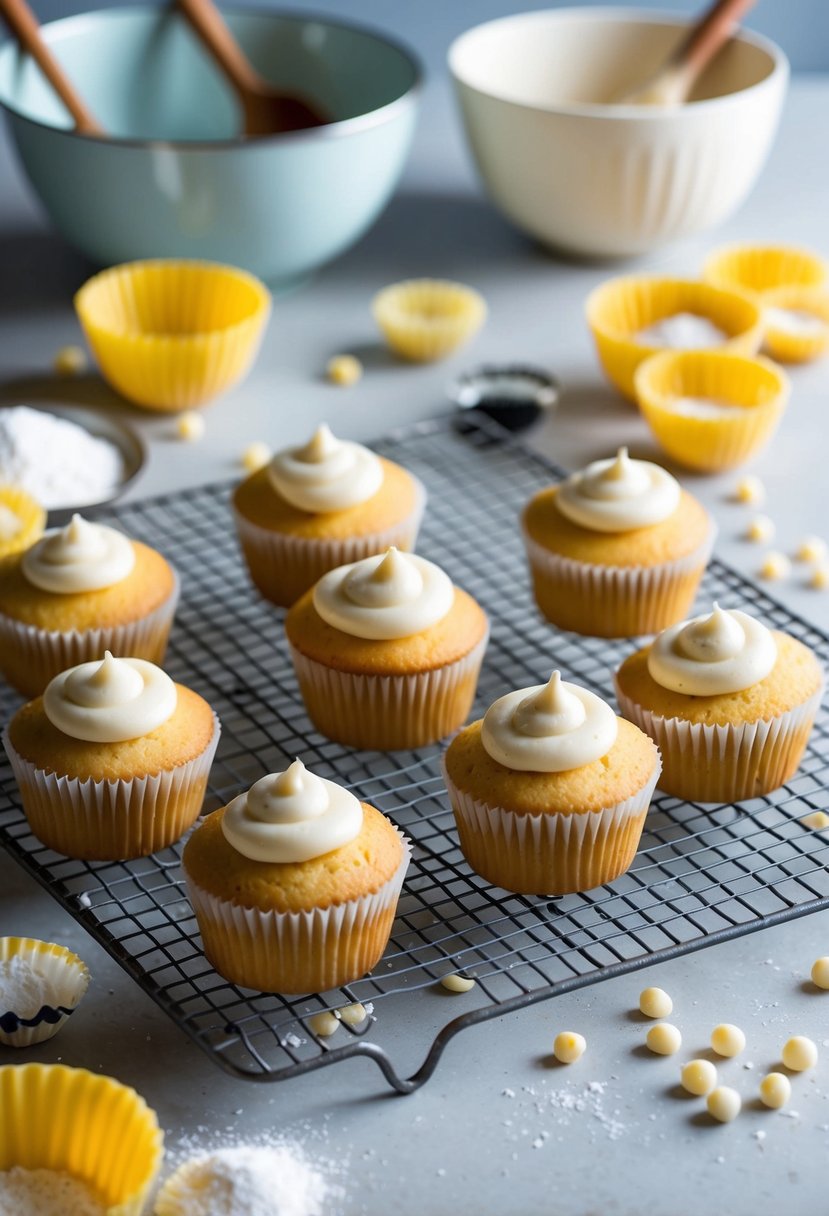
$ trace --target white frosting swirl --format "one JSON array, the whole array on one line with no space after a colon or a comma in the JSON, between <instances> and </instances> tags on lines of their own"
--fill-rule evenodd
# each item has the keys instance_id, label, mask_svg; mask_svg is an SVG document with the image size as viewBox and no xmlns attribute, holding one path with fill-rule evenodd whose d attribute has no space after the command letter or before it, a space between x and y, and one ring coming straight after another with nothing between
<instances>
[{"instance_id":1,"label":"white frosting swirl","mask_svg":"<svg viewBox=\"0 0 829 1216\"><path fill-rule=\"evenodd\" d=\"M599 532L622 532L659 523L670 517L680 502L680 488L676 478L655 463L630 459L627 448L621 447L614 458L593 462L583 470L572 475L561 486L556 497L557 506L564 515L582 527Z\"/></svg>"},{"instance_id":2,"label":"white frosting swirl","mask_svg":"<svg viewBox=\"0 0 829 1216\"><path fill-rule=\"evenodd\" d=\"M118 583L129 575L135 565L135 551L129 539L115 529L85 520L76 513L66 527L48 530L41 539L26 552L22 560L22 570L27 580L42 590L60 594L85 592L102 589Z\"/></svg>"},{"instance_id":3,"label":"white frosting swirl","mask_svg":"<svg viewBox=\"0 0 829 1216\"><path fill-rule=\"evenodd\" d=\"M149 734L169 719L177 708L176 686L167 674L151 662L134 658L114 658L108 650L103 660L87 662L62 672L49 683L43 695L44 711L53 725L65 734L80 740L104 743L128 741Z\"/></svg>"},{"instance_id":4,"label":"white frosting swirl","mask_svg":"<svg viewBox=\"0 0 829 1216\"><path fill-rule=\"evenodd\" d=\"M594 694L573 684L562 682L559 671L554 671L548 683L515 691L500 698L491 705L483 719L481 737L483 746L492 759L514 771L559 772L584 766L606 755L615 742L618 728L616 715L610 706Z\"/></svg>"},{"instance_id":5,"label":"white frosting swirl","mask_svg":"<svg viewBox=\"0 0 829 1216\"><path fill-rule=\"evenodd\" d=\"M448 614L454 601L454 587L447 575L436 565L419 556L401 552L392 546L385 554L372 556L355 563L342 566L324 575L315 586L313 594L314 606L321 617L331 626L353 636L374 640L387 640L407 637L431 627Z\"/></svg>"},{"instance_id":6,"label":"white frosting swirl","mask_svg":"<svg viewBox=\"0 0 829 1216\"><path fill-rule=\"evenodd\" d=\"M234 849L252 860L270 863L289 863L302 862L321 856L343 846L357 837L362 829L363 811L360 801L351 793L333 782L314 776L298 758L283 772L267 775L255 783L248 792L238 796L226 806L221 825L224 836Z\"/></svg>"},{"instance_id":7,"label":"white frosting swirl","mask_svg":"<svg viewBox=\"0 0 829 1216\"><path fill-rule=\"evenodd\" d=\"M321 513L342 510L366 501L379 491L383 478L382 464L375 454L361 444L338 440L324 423L316 431L308 443L302 447L281 451L274 456L268 468L270 480L277 492L294 507L310 513Z\"/></svg>"},{"instance_id":8,"label":"white frosting swirl","mask_svg":"<svg viewBox=\"0 0 829 1216\"><path fill-rule=\"evenodd\" d=\"M715 602L712 612L668 628L655 639L648 656L647 664L651 677L664 688L687 695L706 696L738 692L763 680L773 670L777 657L777 647L773 634L759 621L740 611L722 609Z\"/></svg>"}]
</instances>

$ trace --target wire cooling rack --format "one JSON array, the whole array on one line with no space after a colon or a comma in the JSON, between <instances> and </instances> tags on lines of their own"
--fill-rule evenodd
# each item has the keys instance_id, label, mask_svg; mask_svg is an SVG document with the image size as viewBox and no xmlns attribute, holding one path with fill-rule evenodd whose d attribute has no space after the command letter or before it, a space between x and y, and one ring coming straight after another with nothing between
<instances>
[{"instance_id":1,"label":"wire cooling rack","mask_svg":"<svg viewBox=\"0 0 829 1216\"><path fill-rule=\"evenodd\" d=\"M805 814L829 807L829 714L822 710L799 773L783 790L736 806L705 807L658 793L632 870L612 884L583 894L554 899L518 896L487 886L463 861L439 771L440 747L390 755L352 752L315 734L302 706L282 632L282 614L252 592L237 550L228 507L229 485L180 492L99 514L169 555L182 576L183 591L167 665L172 676L200 691L216 709L224 725L205 810L212 810L263 774L298 754L316 772L342 781L392 817L413 841L414 853L389 948L373 973L341 990L299 999L250 992L223 981L206 962L183 886L178 846L129 864L84 863L63 858L43 847L29 832L7 763L0 770L0 835L10 853L99 941L149 995L225 1070L245 1078L274 1081L361 1054L375 1060L393 1089L410 1092L430 1077L449 1039L469 1025L575 988L829 905L829 837L802 825ZM478 710L511 688L540 682L555 663L567 677L612 698L611 673L632 645L560 633L540 619L532 603L516 520L529 494L562 474L484 419L456 431L446 419L415 426L374 446L407 466L426 483L430 497L419 550L446 568L490 613L492 633L479 689ZM422 1027L434 1020L439 976L460 970L476 977L476 988L451 1006L464 1011L436 1033L424 1031L422 1064L407 1077L393 1063L394 1027L389 1048L378 1044L372 1019L324 1041L308 1025L309 1015L358 1001L370 1006L403 991L419 1003ZM750 605L765 621L802 639L829 665L829 640L716 560L705 575L700 601ZM6 690L1 699L7 716L18 703Z\"/></svg>"}]
</instances>

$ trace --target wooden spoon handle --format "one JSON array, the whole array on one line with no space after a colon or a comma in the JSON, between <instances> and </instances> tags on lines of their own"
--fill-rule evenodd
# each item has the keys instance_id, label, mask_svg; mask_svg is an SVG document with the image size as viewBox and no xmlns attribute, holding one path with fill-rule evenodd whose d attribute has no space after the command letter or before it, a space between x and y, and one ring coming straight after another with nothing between
<instances>
[{"instance_id":1,"label":"wooden spoon handle","mask_svg":"<svg viewBox=\"0 0 829 1216\"><path fill-rule=\"evenodd\" d=\"M90 135L104 135L103 130L86 106L43 40L37 20L25 0L0 0L0 12L22 47L35 61L70 114L78 131Z\"/></svg>"},{"instance_id":2,"label":"wooden spoon handle","mask_svg":"<svg viewBox=\"0 0 829 1216\"><path fill-rule=\"evenodd\" d=\"M682 67L684 77L690 86L698 77L721 47L729 40L742 17L754 6L757 0L716 0L680 43L672 57L673 64Z\"/></svg>"},{"instance_id":3,"label":"wooden spoon handle","mask_svg":"<svg viewBox=\"0 0 829 1216\"><path fill-rule=\"evenodd\" d=\"M177 0L177 7L188 21L237 93L243 97L260 87L262 82L236 41L218 9L211 0Z\"/></svg>"}]
</instances>

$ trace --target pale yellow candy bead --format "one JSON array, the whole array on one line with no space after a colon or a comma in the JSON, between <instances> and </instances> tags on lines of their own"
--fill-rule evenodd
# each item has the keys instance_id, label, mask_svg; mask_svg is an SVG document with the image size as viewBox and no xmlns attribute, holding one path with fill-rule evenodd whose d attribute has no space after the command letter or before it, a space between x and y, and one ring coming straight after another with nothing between
<instances>
[{"instance_id":1,"label":"pale yellow candy bead","mask_svg":"<svg viewBox=\"0 0 829 1216\"><path fill-rule=\"evenodd\" d=\"M681 1075L681 1085L687 1092L699 1096L707 1094L716 1087L718 1076L716 1066L711 1062L704 1059L693 1059L682 1068Z\"/></svg>"},{"instance_id":2,"label":"pale yellow candy bead","mask_svg":"<svg viewBox=\"0 0 829 1216\"><path fill-rule=\"evenodd\" d=\"M79 375L87 369L88 363L85 351L81 347L69 345L59 349L56 354L53 361L53 368L57 375L63 377L71 377Z\"/></svg>"},{"instance_id":3,"label":"pale yellow candy bead","mask_svg":"<svg viewBox=\"0 0 829 1216\"><path fill-rule=\"evenodd\" d=\"M781 1054L781 1058L786 1067L793 1071L800 1072L814 1067L818 1060L818 1052L815 1043L806 1036L793 1036L784 1044Z\"/></svg>"},{"instance_id":4,"label":"pale yellow candy bead","mask_svg":"<svg viewBox=\"0 0 829 1216\"><path fill-rule=\"evenodd\" d=\"M740 1112L742 1104L739 1093L731 1087L721 1086L708 1093L707 1102L707 1108L710 1115L719 1122L725 1123L733 1121Z\"/></svg>"},{"instance_id":5,"label":"pale yellow candy bead","mask_svg":"<svg viewBox=\"0 0 829 1216\"><path fill-rule=\"evenodd\" d=\"M475 985L475 980L471 978L457 974L448 974L441 977L440 982L441 986L448 991L454 993L464 993L470 991Z\"/></svg>"},{"instance_id":6,"label":"pale yellow candy bead","mask_svg":"<svg viewBox=\"0 0 829 1216\"><path fill-rule=\"evenodd\" d=\"M558 1034L555 1039L553 1047L553 1054L560 1063L570 1064L579 1060L586 1050L586 1040L582 1035L571 1031L565 1031Z\"/></svg>"},{"instance_id":7,"label":"pale yellow candy bead","mask_svg":"<svg viewBox=\"0 0 829 1216\"><path fill-rule=\"evenodd\" d=\"M829 587L829 565L818 565L812 572L809 579L809 585L814 589L820 590Z\"/></svg>"},{"instance_id":8,"label":"pale yellow candy bead","mask_svg":"<svg viewBox=\"0 0 829 1216\"><path fill-rule=\"evenodd\" d=\"M345 1024L354 1026L361 1024L368 1016L365 1008L361 1003L357 1002L346 1006L337 1011L338 1018Z\"/></svg>"},{"instance_id":9,"label":"pale yellow candy bead","mask_svg":"<svg viewBox=\"0 0 829 1216\"><path fill-rule=\"evenodd\" d=\"M802 825L813 830L821 831L829 828L829 814L821 810L817 810L802 818L799 821Z\"/></svg>"},{"instance_id":10,"label":"pale yellow candy bead","mask_svg":"<svg viewBox=\"0 0 829 1216\"><path fill-rule=\"evenodd\" d=\"M189 442L196 441L202 438L206 430L206 424L203 415L191 410L183 413L178 417L176 425L178 435L181 439Z\"/></svg>"},{"instance_id":11,"label":"pale yellow candy bead","mask_svg":"<svg viewBox=\"0 0 829 1216\"><path fill-rule=\"evenodd\" d=\"M771 1072L762 1079L759 1089L760 1099L765 1106L771 1109L779 1109L786 1105L791 1095L791 1084L788 1078L784 1074L777 1072Z\"/></svg>"},{"instance_id":12,"label":"pale yellow candy bead","mask_svg":"<svg viewBox=\"0 0 829 1216\"><path fill-rule=\"evenodd\" d=\"M251 473L258 471L270 461L272 454L270 447L264 441L254 441L245 448L241 455L241 463L246 470Z\"/></svg>"},{"instance_id":13,"label":"pale yellow candy bead","mask_svg":"<svg viewBox=\"0 0 829 1216\"><path fill-rule=\"evenodd\" d=\"M641 991L639 999L639 1009L641 1013L650 1018L660 1019L669 1016L673 1010L673 1003L671 998L665 991L658 987L650 987Z\"/></svg>"},{"instance_id":14,"label":"pale yellow candy bead","mask_svg":"<svg viewBox=\"0 0 829 1216\"><path fill-rule=\"evenodd\" d=\"M815 536L810 536L803 539L796 548L796 556L798 560L806 562L823 562L826 558L829 551L826 541L819 537Z\"/></svg>"},{"instance_id":15,"label":"pale yellow candy bead","mask_svg":"<svg viewBox=\"0 0 829 1216\"><path fill-rule=\"evenodd\" d=\"M649 1050L656 1054L663 1055L671 1055L678 1051L682 1041L680 1032L678 1028L668 1023L658 1023L649 1029L646 1038L646 1043Z\"/></svg>"},{"instance_id":16,"label":"pale yellow candy bead","mask_svg":"<svg viewBox=\"0 0 829 1216\"><path fill-rule=\"evenodd\" d=\"M757 543L764 543L772 540L776 531L774 523L768 515L757 515L749 524L746 530L745 536L747 540Z\"/></svg>"},{"instance_id":17,"label":"pale yellow candy bead","mask_svg":"<svg viewBox=\"0 0 829 1216\"><path fill-rule=\"evenodd\" d=\"M332 1011L325 1010L318 1013L307 1019L308 1028L315 1034L320 1037L329 1037L337 1031L339 1027L339 1020Z\"/></svg>"},{"instance_id":18,"label":"pale yellow candy bead","mask_svg":"<svg viewBox=\"0 0 829 1216\"><path fill-rule=\"evenodd\" d=\"M829 990L829 956L822 956L815 961L811 970L811 978L813 983L818 987L825 990Z\"/></svg>"},{"instance_id":19,"label":"pale yellow candy bead","mask_svg":"<svg viewBox=\"0 0 829 1216\"><path fill-rule=\"evenodd\" d=\"M710 1042L713 1050L719 1055L727 1058L734 1057L744 1050L746 1043L745 1035L741 1029L735 1025L724 1023L715 1027L711 1034Z\"/></svg>"},{"instance_id":20,"label":"pale yellow candy bead","mask_svg":"<svg viewBox=\"0 0 829 1216\"><path fill-rule=\"evenodd\" d=\"M760 577L770 581L779 581L789 577L791 570L791 564L789 558L783 553L776 551L768 551L758 571Z\"/></svg>"},{"instance_id":21,"label":"pale yellow candy bead","mask_svg":"<svg viewBox=\"0 0 829 1216\"><path fill-rule=\"evenodd\" d=\"M359 381L363 374L363 366L357 358L351 355L346 354L335 356L329 360L326 370L328 379L333 383L345 387L350 386Z\"/></svg>"},{"instance_id":22,"label":"pale yellow candy bead","mask_svg":"<svg viewBox=\"0 0 829 1216\"><path fill-rule=\"evenodd\" d=\"M759 477L751 474L742 478L736 483L734 494L737 501L752 504L759 504L765 501L766 495L765 487Z\"/></svg>"}]
</instances>

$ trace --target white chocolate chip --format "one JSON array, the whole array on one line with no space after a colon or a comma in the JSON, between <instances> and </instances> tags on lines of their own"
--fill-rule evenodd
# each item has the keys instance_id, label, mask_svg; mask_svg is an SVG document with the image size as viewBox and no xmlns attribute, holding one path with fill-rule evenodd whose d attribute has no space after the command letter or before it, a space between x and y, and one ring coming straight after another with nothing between
<instances>
[{"instance_id":1,"label":"white chocolate chip","mask_svg":"<svg viewBox=\"0 0 829 1216\"><path fill-rule=\"evenodd\" d=\"M724 1023L715 1027L711 1034L710 1040L712 1049L719 1055L727 1058L734 1057L744 1050L746 1043L745 1035L740 1028L732 1024Z\"/></svg>"},{"instance_id":2,"label":"white chocolate chip","mask_svg":"<svg viewBox=\"0 0 829 1216\"><path fill-rule=\"evenodd\" d=\"M766 543L772 540L776 531L774 523L770 517L766 515L758 515L753 518L746 529L745 536L747 540L757 543Z\"/></svg>"},{"instance_id":3,"label":"white chocolate chip","mask_svg":"<svg viewBox=\"0 0 829 1216\"><path fill-rule=\"evenodd\" d=\"M448 991L454 993L464 993L470 991L475 985L475 979L458 974L448 974L441 977L440 982L441 986Z\"/></svg>"},{"instance_id":4,"label":"white chocolate chip","mask_svg":"<svg viewBox=\"0 0 829 1216\"><path fill-rule=\"evenodd\" d=\"M324 1010L307 1019L307 1025L310 1031L320 1037L329 1037L335 1033L339 1027L339 1020L332 1011Z\"/></svg>"},{"instance_id":5,"label":"white chocolate chip","mask_svg":"<svg viewBox=\"0 0 829 1216\"><path fill-rule=\"evenodd\" d=\"M825 990L829 990L829 956L824 956L817 959L814 963L811 970L811 978L813 983L818 987Z\"/></svg>"},{"instance_id":6,"label":"white chocolate chip","mask_svg":"<svg viewBox=\"0 0 829 1216\"><path fill-rule=\"evenodd\" d=\"M734 495L738 502L758 505L765 501L766 491L762 481L756 475L748 475L739 480L735 487Z\"/></svg>"},{"instance_id":7,"label":"white chocolate chip","mask_svg":"<svg viewBox=\"0 0 829 1216\"><path fill-rule=\"evenodd\" d=\"M792 1071L800 1072L814 1067L818 1060L818 1053L816 1045L812 1040L805 1036L793 1036L784 1044L781 1054L781 1058L785 1066Z\"/></svg>"},{"instance_id":8,"label":"white chocolate chip","mask_svg":"<svg viewBox=\"0 0 829 1216\"><path fill-rule=\"evenodd\" d=\"M687 1092L699 1096L706 1095L716 1087L718 1076L716 1067L713 1063L705 1059L694 1059L683 1066L681 1073L681 1085Z\"/></svg>"},{"instance_id":9,"label":"white chocolate chip","mask_svg":"<svg viewBox=\"0 0 829 1216\"><path fill-rule=\"evenodd\" d=\"M55 373L59 376L68 378L79 375L87 369L88 363L86 352L80 347L71 345L60 348L53 359L53 366Z\"/></svg>"},{"instance_id":10,"label":"white chocolate chip","mask_svg":"<svg viewBox=\"0 0 829 1216\"><path fill-rule=\"evenodd\" d=\"M649 1018L660 1019L668 1017L673 1012L673 1003L671 997L662 989L658 987L650 987L641 991L639 999L639 1011Z\"/></svg>"},{"instance_id":11,"label":"white chocolate chip","mask_svg":"<svg viewBox=\"0 0 829 1216\"><path fill-rule=\"evenodd\" d=\"M350 386L360 380L363 374L363 365L355 356L347 354L333 356L327 364L326 373L329 380L333 383L345 387Z\"/></svg>"},{"instance_id":12,"label":"white chocolate chip","mask_svg":"<svg viewBox=\"0 0 829 1216\"><path fill-rule=\"evenodd\" d=\"M669 1023L660 1022L649 1029L646 1038L646 1043L649 1050L656 1054L663 1055L671 1055L678 1051L682 1041L680 1031L676 1027Z\"/></svg>"},{"instance_id":13,"label":"white chocolate chip","mask_svg":"<svg viewBox=\"0 0 829 1216\"><path fill-rule=\"evenodd\" d=\"M710 1115L719 1122L724 1123L733 1121L740 1112L742 1104L739 1093L731 1087L721 1086L712 1091L707 1098L707 1108Z\"/></svg>"},{"instance_id":14,"label":"white chocolate chip","mask_svg":"<svg viewBox=\"0 0 829 1216\"><path fill-rule=\"evenodd\" d=\"M582 1035L571 1031L565 1031L558 1034L554 1040L553 1053L558 1061L565 1064L570 1064L579 1060L586 1050L586 1040Z\"/></svg>"},{"instance_id":15,"label":"white chocolate chip","mask_svg":"<svg viewBox=\"0 0 829 1216\"><path fill-rule=\"evenodd\" d=\"M368 1015L364 1005L358 1002L343 1007L335 1013L344 1024L353 1026L358 1025L365 1021Z\"/></svg>"},{"instance_id":16,"label":"white chocolate chip","mask_svg":"<svg viewBox=\"0 0 829 1216\"><path fill-rule=\"evenodd\" d=\"M808 536L799 543L796 550L796 559L804 562L823 562L829 553L829 547L822 538L815 536Z\"/></svg>"},{"instance_id":17,"label":"white chocolate chip","mask_svg":"<svg viewBox=\"0 0 829 1216\"><path fill-rule=\"evenodd\" d=\"M760 1099L765 1106L771 1109L779 1109L786 1105L791 1095L791 1084L788 1078L784 1074L777 1072L771 1072L762 1079L759 1089Z\"/></svg>"},{"instance_id":18,"label":"white chocolate chip","mask_svg":"<svg viewBox=\"0 0 829 1216\"><path fill-rule=\"evenodd\" d=\"M177 419L176 427L179 438L186 441L196 441L202 438L206 430L206 424L203 415L191 410L183 413Z\"/></svg>"},{"instance_id":19,"label":"white chocolate chip","mask_svg":"<svg viewBox=\"0 0 829 1216\"><path fill-rule=\"evenodd\" d=\"M781 552L772 550L767 553L758 571L760 577L770 581L778 581L788 578L791 572L791 564L789 558Z\"/></svg>"},{"instance_id":20,"label":"white chocolate chip","mask_svg":"<svg viewBox=\"0 0 829 1216\"><path fill-rule=\"evenodd\" d=\"M820 831L829 828L829 814L821 810L817 810L799 820L800 824L813 830Z\"/></svg>"},{"instance_id":21,"label":"white chocolate chip","mask_svg":"<svg viewBox=\"0 0 829 1216\"><path fill-rule=\"evenodd\" d=\"M812 572L809 579L809 584L813 589L820 590L829 587L829 565L819 564Z\"/></svg>"},{"instance_id":22,"label":"white chocolate chip","mask_svg":"<svg viewBox=\"0 0 829 1216\"><path fill-rule=\"evenodd\" d=\"M263 441L257 440L248 445L243 451L240 458L243 466L248 472L253 473L265 466L270 461L272 454L270 447Z\"/></svg>"}]
</instances>

